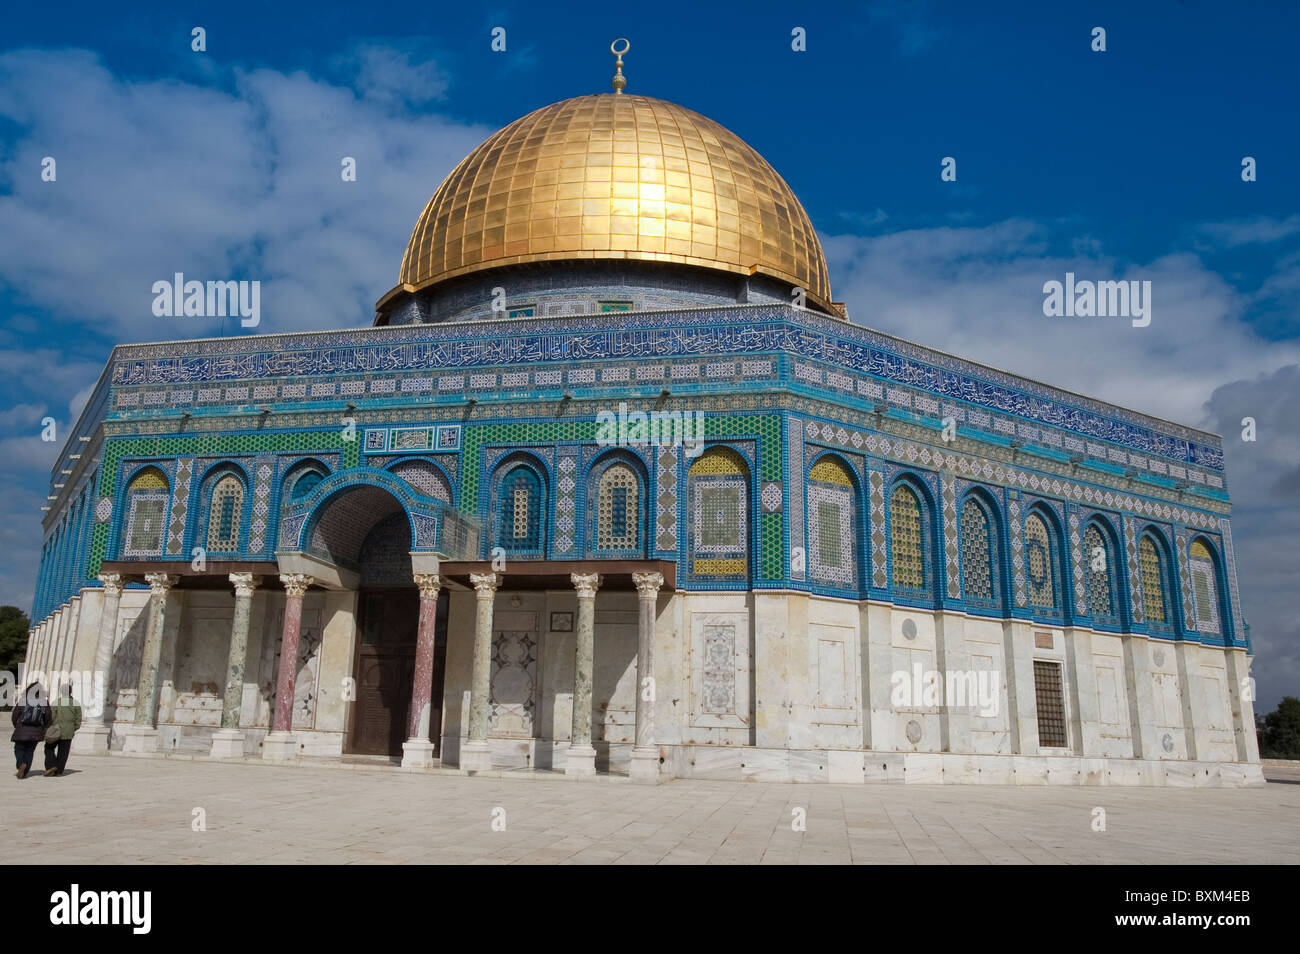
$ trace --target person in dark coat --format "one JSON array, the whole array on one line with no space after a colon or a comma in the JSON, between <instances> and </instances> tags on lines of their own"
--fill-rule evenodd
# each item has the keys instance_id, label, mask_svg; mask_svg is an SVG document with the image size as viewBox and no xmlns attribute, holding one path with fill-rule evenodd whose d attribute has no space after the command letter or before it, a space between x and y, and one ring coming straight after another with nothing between
<instances>
[{"instance_id":1,"label":"person in dark coat","mask_svg":"<svg viewBox=\"0 0 1300 954\"><path fill-rule=\"evenodd\" d=\"M44 776L63 775L66 766L73 737L81 724L81 709L72 696L72 684L65 684L60 687L60 698L51 710L51 721L46 731L44 752L45 766Z\"/></svg>"},{"instance_id":2,"label":"person in dark coat","mask_svg":"<svg viewBox=\"0 0 1300 954\"><path fill-rule=\"evenodd\" d=\"M24 692L21 706L15 706L11 713L11 721L15 729L11 736L14 746L17 770L16 775L19 779L25 778L34 758L37 743L43 741L51 718L51 713L43 686L38 682L32 682Z\"/></svg>"}]
</instances>

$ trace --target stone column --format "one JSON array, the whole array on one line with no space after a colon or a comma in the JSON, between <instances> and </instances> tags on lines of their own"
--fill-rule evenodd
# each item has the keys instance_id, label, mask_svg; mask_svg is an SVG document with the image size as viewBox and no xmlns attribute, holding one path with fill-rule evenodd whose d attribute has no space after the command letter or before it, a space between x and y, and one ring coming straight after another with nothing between
<instances>
[{"instance_id":1,"label":"stone column","mask_svg":"<svg viewBox=\"0 0 1300 954\"><path fill-rule=\"evenodd\" d=\"M470 771L489 771L492 766L490 749L487 742L490 710L490 673L493 614L495 594L502 579L495 573L482 574L471 574L470 578L476 590L476 623L473 653L468 741L461 751L460 768Z\"/></svg>"},{"instance_id":2,"label":"stone column","mask_svg":"<svg viewBox=\"0 0 1300 954\"><path fill-rule=\"evenodd\" d=\"M75 655L76 643L78 639L81 615L82 598L79 594L72 597L69 602L71 614L65 640L58 663L59 678L57 682L61 684L67 681L67 673L71 671Z\"/></svg>"},{"instance_id":3,"label":"stone column","mask_svg":"<svg viewBox=\"0 0 1300 954\"><path fill-rule=\"evenodd\" d=\"M240 729L241 711L250 623L254 592L258 584L257 578L251 573L231 573L228 578L235 588L235 602L228 656L227 679L223 701L221 728L213 735L210 755L214 758L241 758L244 754L245 733Z\"/></svg>"},{"instance_id":4,"label":"stone column","mask_svg":"<svg viewBox=\"0 0 1300 954\"><path fill-rule=\"evenodd\" d=\"M97 706L91 706L83 699L87 719L74 738L73 747L79 754L104 754L108 752L110 731L106 718L109 701L107 697L112 681L112 666L121 596L124 586L122 574L106 573L97 577L104 588L92 674L95 684L102 686Z\"/></svg>"},{"instance_id":5,"label":"stone column","mask_svg":"<svg viewBox=\"0 0 1300 954\"><path fill-rule=\"evenodd\" d=\"M43 651L40 666L42 677L42 684L48 686L49 680L48 675L53 667L64 618L66 614L64 609L61 607L54 612L51 618L50 632Z\"/></svg>"},{"instance_id":6,"label":"stone column","mask_svg":"<svg viewBox=\"0 0 1300 954\"><path fill-rule=\"evenodd\" d=\"M595 751L592 745L592 690L594 655L594 605L596 592L602 581L598 574L584 574L572 573L571 579L576 591L578 607L575 640L575 680L573 698L571 739L566 762L565 775L595 775Z\"/></svg>"},{"instance_id":7,"label":"stone column","mask_svg":"<svg viewBox=\"0 0 1300 954\"><path fill-rule=\"evenodd\" d=\"M280 661L272 726L263 744L263 758L275 760L287 760L296 756L296 744L292 734L292 724L303 598L314 581L311 576L299 572L280 575L285 591L285 601Z\"/></svg>"},{"instance_id":8,"label":"stone column","mask_svg":"<svg viewBox=\"0 0 1300 954\"><path fill-rule=\"evenodd\" d=\"M640 572L631 575L639 595L639 612L636 672L635 745L631 758L630 775L634 781L657 783L659 779L659 750L655 740L655 711L657 688L654 673L653 653L657 618L657 595L664 582L662 574L655 572Z\"/></svg>"},{"instance_id":9,"label":"stone column","mask_svg":"<svg viewBox=\"0 0 1300 954\"><path fill-rule=\"evenodd\" d=\"M158 731L155 725L158 700L159 676L166 608L169 593L180 577L161 573L151 573L144 576L152 591L147 609L148 615L145 643L142 650L140 674L138 682L134 724L124 738L123 753L128 754L154 753L158 746Z\"/></svg>"},{"instance_id":10,"label":"stone column","mask_svg":"<svg viewBox=\"0 0 1300 954\"><path fill-rule=\"evenodd\" d=\"M413 691L408 723L408 739L403 745L402 767L407 768L428 768L434 764L434 745L430 737L432 682L436 629L437 607L441 581L438 574L416 573L414 578L420 592L420 604Z\"/></svg>"},{"instance_id":11,"label":"stone column","mask_svg":"<svg viewBox=\"0 0 1300 954\"><path fill-rule=\"evenodd\" d=\"M23 684L18 687L19 692L25 687L26 683L31 681L32 674L40 669L40 657L43 650L47 621L41 621L35 628L29 639L24 661L24 671L22 677L19 681Z\"/></svg>"}]
</instances>

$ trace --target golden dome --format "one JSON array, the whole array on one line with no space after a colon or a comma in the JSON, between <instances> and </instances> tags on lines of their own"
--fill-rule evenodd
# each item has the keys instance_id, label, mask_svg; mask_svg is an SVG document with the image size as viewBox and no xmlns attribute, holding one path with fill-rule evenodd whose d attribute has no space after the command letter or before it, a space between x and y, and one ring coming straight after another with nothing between
<instances>
[{"instance_id":1,"label":"golden dome","mask_svg":"<svg viewBox=\"0 0 1300 954\"><path fill-rule=\"evenodd\" d=\"M805 289L810 302L830 311L831 298L825 257L808 216L789 186L753 148L722 126L690 110L662 100L635 95L601 94L573 98L536 110L500 130L467 156L438 188L418 220L403 259L399 288L412 292L456 276L511 264L563 260L634 260L679 263L745 275L760 273Z\"/></svg>"}]
</instances>

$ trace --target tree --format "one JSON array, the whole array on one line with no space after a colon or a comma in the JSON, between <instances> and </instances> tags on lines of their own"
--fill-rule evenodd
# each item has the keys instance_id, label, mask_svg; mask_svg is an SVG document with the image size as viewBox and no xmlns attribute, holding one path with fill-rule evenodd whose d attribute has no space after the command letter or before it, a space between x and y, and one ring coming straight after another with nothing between
<instances>
[{"instance_id":1,"label":"tree","mask_svg":"<svg viewBox=\"0 0 1300 954\"><path fill-rule=\"evenodd\" d=\"M30 624L27 615L15 606L0 606L0 671L7 671L13 673L16 679L18 666L25 656Z\"/></svg>"},{"instance_id":2,"label":"tree","mask_svg":"<svg viewBox=\"0 0 1300 954\"><path fill-rule=\"evenodd\" d=\"M1259 737L1261 758L1300 759L1300 699L1292 696L1285 696L1273 712L1268 713L1263 720L1263 730Z\"/></svg>"}]
</instances>

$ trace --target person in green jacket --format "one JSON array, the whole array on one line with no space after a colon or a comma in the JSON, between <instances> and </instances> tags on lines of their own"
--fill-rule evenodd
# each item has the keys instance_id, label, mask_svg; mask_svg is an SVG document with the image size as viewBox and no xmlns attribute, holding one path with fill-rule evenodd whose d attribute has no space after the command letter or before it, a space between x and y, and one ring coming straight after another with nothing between
<instances>
[{"instance_id":1,"label":"person in green jacket","mask_svg":"<svg viewBox=\"0 0 1300 954\"><path fill-rule=\"evenodd\" d=\"M81 710L72 697L72 685L68 683L60 687L60 697L57 703L51 707L51 720L46 731L44 748L45 776L62 775L65 769L73 736L81 724Z\"/></svg>"}]
</instances>

